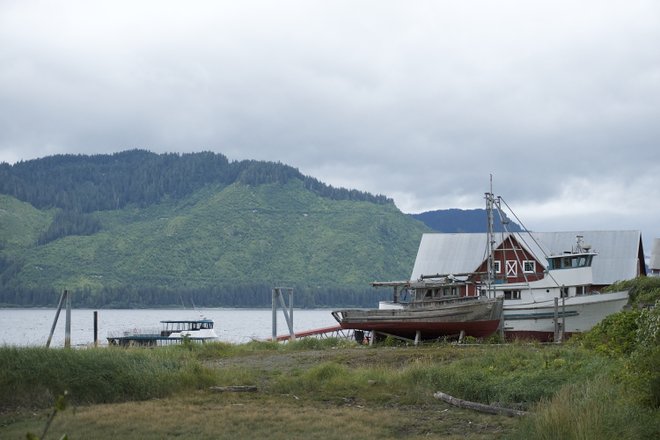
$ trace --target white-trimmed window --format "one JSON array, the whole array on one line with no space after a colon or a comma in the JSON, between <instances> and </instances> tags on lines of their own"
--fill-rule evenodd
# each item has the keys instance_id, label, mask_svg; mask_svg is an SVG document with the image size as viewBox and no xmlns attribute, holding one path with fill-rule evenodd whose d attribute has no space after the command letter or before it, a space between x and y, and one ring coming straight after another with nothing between
<instances>
[{"instance_id":1,"label":"white-trimmed window","mask_svg":"<svg viewBox=\"0 0 660 440\"><path fill-rule=\"evenodd\" d=\"M523 261L523 272L526 273L535 273L536 271L536 261L532 260L527 260Z\"/></svg>"},{"instance_id":2,"label":"white-trimmed window","mask_svg":"<svg viewBox=\"0 0 660 440\"><path fill-rule=\"evenodd\" d=\"M516 260L507 260L505 265L506 271L506 276L509 277L514 277L518 275L518 264Z\"/></svg>"},{"instance_id":3,"label":"white-trimmed window","mask_svg":"<svg viewBox=\"0 0 660 440\"><path fill-rule=\"evenodd\" d=\"M508 290L504 291L504 299L507 300L520 300L521 298L521 291L519 290Z\"/></svg>"},{"instance_id":4,"label":"white-trimmed window","mask_svg":"<svg viewBox=\"0 0 660 440\"><path fill-rule=\"evenodd\" d=\"M499 260L495 260L494 262L493 260L493 267L494 273L498 273L497 274L501 273L501 263Z\"/></svg>"}]
</instances>

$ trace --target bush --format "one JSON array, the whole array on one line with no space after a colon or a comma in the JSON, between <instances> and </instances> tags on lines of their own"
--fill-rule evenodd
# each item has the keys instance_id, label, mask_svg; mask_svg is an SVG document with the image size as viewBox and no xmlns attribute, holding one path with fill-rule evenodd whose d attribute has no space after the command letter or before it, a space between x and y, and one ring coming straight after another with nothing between
<instances>
[{"instance_id":1,"label":"bush","mask_svg":"<svg viewBox=\"0 0 660 440\"><path fill-rule=\"evenodd\" d=\"M641 312L637 310L617 312L605 318L588 332L574 339L571 344L579 344L586 348L611 357L618 357L631 354L637 348L637 336L638 322Z\"/></svg>"},{"instance_id":2,"label":"bush","mask_svg":"<svg viewBox=\"0 0 660 440\"><path fill-rule=\"evenodd\" d=\"M642 306L654 305L660 298L660 277L638 277L631 280L621 281L614 284L605 289L606 292L611 292L625 290L629 290L630 303L632 307L636 308Z\"/></svg>"},{"instance_id":3,"label":"bush","mask_svg":"<svg viewBox=\"0 0 660 440\"><path fill-rule=\"evenodd\" d=\"M631 357L628 364L629 378L635 384L642 402L656 408L660 407L660 299L653 308L642 311L639 317L636 335L636 350Z\"/></svg>"}]
</instances>

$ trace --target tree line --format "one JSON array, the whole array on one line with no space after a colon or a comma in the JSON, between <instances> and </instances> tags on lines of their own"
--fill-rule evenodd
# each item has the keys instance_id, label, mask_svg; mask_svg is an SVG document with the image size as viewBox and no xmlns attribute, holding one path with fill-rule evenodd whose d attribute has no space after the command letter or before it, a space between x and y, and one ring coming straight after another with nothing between
<instances>
[{"instance_id":1,"label":"tree line","mask_svg":"<svg viewBox=\"0 0 660 440\"><path fill-rule=\"evenodd\" d=\"M35 160L22 161L12 165L5 163L0 163L0 193L10 195L41 209L59 208L67 212L90 213L95 211L119 209L132 204L143 207L157 203L166 198L180 199L209 184L229 185L235 183L254 185L273 183L286 183L292 179L300 179L307 189L321 196L337 200L356 200L382 204L392 203L392 200L382 195L373 195L365 192L331 187L311 177L302 175L298 169L279 163L249 160L230 162L224 155L211 152L178 154L174 153L158 154L136 149L108 155L57 155Z\"/></svg>"},{"instance_id":2,"label":"tree line","mask_svg":"<svg viewBox=\"0 0 660 440\"><path fill-rule=\"evenodd\" d=\"M79 211L66 211L60 210L55 215L53 220L46 231L45 231L38 237L37 244L42 245L66 236L73 235L91 235L101 230L101 222L91 214L86 214Z\"/></svg>"},{"instance_id":3,"label":"tree line","mask_svg":"<svg viewBox=\"0 0 660 440\"><path fill-rule=\"evenodd\" d=\"M258 308L271 307L273 287L263 284L184 289L167 289L152 287L130 287L104 288L97 291L85 290L71 291L74 307L83 308L126 308L165 307L223 307ZM392 293L386 289L321 288L302 286L288 286L294 288L294 308L348 307L375 307L380 300L390 299ZM60 296L61 292L51 288L14 288L0 290L0 306L45 307L56 307Z\"/></svg>"}]
</instances>

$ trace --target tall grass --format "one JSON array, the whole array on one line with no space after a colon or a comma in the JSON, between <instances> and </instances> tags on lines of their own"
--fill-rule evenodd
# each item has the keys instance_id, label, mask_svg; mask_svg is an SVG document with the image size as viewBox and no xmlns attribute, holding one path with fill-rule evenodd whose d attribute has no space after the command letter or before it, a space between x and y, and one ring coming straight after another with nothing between
<instances>
[{"instance_id":1,"label":"tall grass","mask_svg":"<svg viewBox=\"0 0 660 440\"><path fill-rule=\"evenodd\" d=\"M176 397L188 399L190 407L187 417L196 412L196 399L208 406L208 414L222 411L224 415L245 408L251 415L236 415L236 424L260 419L268 407L286 402L294 413L300 408L313 407L327 415L343 408L374 411L374 415L394 409L401 411L407 408L425 415L420 422L428 421L428 432L435 432L435 416L428 416L430 410L445 405L433 398L434 391L442 391L463 399L530 410L533 414L520 421L519 438L556 438L579 439L604 438L660 438L660 422L657 409L645 407L620 374L628 365L625 359L612 358L580 347L525 344L458 346L442 344L419 347L365 347L343 341L306 339L285 344L254 342L246 344L193 344L157 349L98 349L74 350L0 347L0 410L22 406L49 407L56 396L67 390L74 403L118 402L148 399L215 385L258 385L259 392L245 396L231 396L208 393L186 393ZM299 422L296 417L284 430ZM61 432L74 432L62 425ZM458 426L465 421L457 420L451 424ZM457 418L466 417L456 411ZM398 423L392 429L402 429ZM171 409L161 408L163 414Z\"/></svg>"},{"instance_id":2,"label":"tall grass","mask_svg":"<svg viewBox=\"0 0 660 440\"><path fill-rule=\"evenodd\" d=\"M608 376L603 375L585 382L568 384L561 388L552 398L537 405L532 415L521 422L515 438L547 440L563 439L567 440L634 439L653 439L660 438L660 419L656 411L640 406L625 388L624 384L615 382Z\"/></svg>"},{"instance_id":3,"label":"tall grass","mask_svg":"<svg viewBox=\"0 0 660 440\"><path fill-rule=\"evenodd\" d=\"M513 345L500 347L492 346L462 349L446 346L437 350L425 350L423 356L414 356L410 362L402 365L396 364L365 366L348 366L335 361L322 363L304 371L292 371L287 374L276 377L272 384L273 392L307 395L381 402L385 400L406 404L423 404L432 401L432 392L443 391L463 399L524 409L528 409L540 400L551 398L565 383L586 381L605 371L611 371L618 366L616 362L584 350L555 347L536 348L532 346Z\"/></svg>"},{"instance_id":4,"label":"tall grass","mask_svg":"<svg viewBox=\"0 0 660 440\"><path fill-rule=\"evenodd\" d=\"M0 347L0 407L12 407L21 406L42 407L50 405L54 398L67 390L73 403L98 403L145 399L164 396L182 389L205 386L215 382L215 373L183 350L152 350L96 349L74 350L36 348Z\"/></svg>"}]
</instances>

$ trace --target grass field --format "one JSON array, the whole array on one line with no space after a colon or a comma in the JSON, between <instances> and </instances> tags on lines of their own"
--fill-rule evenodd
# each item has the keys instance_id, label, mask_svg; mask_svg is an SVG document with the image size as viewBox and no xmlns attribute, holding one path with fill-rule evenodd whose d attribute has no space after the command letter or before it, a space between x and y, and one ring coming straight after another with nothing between
<instances>
[{"instance_id":1,"label":"grass field","mask_svg":"<svg viewBox=\"0 0 660 440\"><path fill-rule=\"evenodd\" d=\"M624 363L574 346L521 344L458 346L447 344L432 344L419 347L368 347L332 340L305 340L290 344L254 343L241 345L213 344L137 350L113 349L61 350L0 348L0 439L24 438L28 432L41 436L54 399L66 390L70 404L55 416L46 438L57 438L66 433L69 439L168 438L368 439L479 438L655 438L660 432L660 412L640 405L616 377ZM452 407L432 397L437 390L465 399L531 411L523 419L489 415ZM212 391L211 386L256 385L258 392L238 393Z\"/></svg>"}]
</instances>

